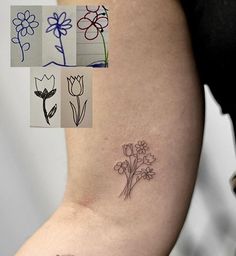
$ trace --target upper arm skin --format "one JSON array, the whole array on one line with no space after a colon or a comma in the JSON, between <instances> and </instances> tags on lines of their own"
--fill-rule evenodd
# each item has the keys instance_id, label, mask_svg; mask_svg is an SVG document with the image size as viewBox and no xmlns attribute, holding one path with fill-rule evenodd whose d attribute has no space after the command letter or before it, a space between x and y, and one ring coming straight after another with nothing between
<instances>
[{"instance_id":1,"label":"upper arm skin","mask_svg":"<svg viewBox=\"0 0 236 256\"><path fill-rule=\"evenodd\" d=\"M61 251L75 255L89 256L93 255L132 256L165 256L169 254L178 236L186 216L195 182L201 148L204 118L204 106L202 93L195 67L188 33L184 16L178 1L170 0L148 0L144 1L110 0L102 2L109 7L110 24L109 33L109 57L110 63L108 69L93 69L93 129L66 129L66 135L68 154L68 181L63 206L73 209L73 234L68 231L65 235L59 231L59 235L54 237L58 252ZM128 143L135 143L139 140L144 140L148 143L151 152L157 159L151 167L157 172L151 182L141 182L134 188L130 199L124 200L118 196L125 184L125 177L116 173L113 168L116 162L125 159L121 146ZM37 244L44 233L43 227L34 237L33 243ZM85 2L66 0L60 0L59 4L84 4ZM68 233L77 242L67 241ZM91 0L88 4L99 4L99 1ZM71 225L62 225L65 231ZM54 255L48 254L41 250L45 256ZM31 255L22 253L18 256ZM28 247L33 247L30 241Z\"/></svg>"},{"instance_id":2,"label":"upper arm skin","mask_svg":"<svg viewBox=\"0 0 236 256\"><path fill-rule=\"evenodd\" d=\"M168 250L172 247L179 233L188 209L197 172L202 139L203 123L203 100L201 88L196 72L184 16L177 1L150 0L146 1L124 1L107 1L110 17L109 47L110 65L109 69L94 70L94 124L93 129L70 129L66 131L68 148L69 168L68 188L67 192L68 200L92 208L97 214L120 221L129 229L142 230L138 237L145 240L146 245L153 254L157 251ZM117 174L113 169L114 164L120 160L124 160L121 145L128 143L134 143L139 140L144 140L148 143L152 153L158 158L153 167L157 172L153 180L147 183L143 182L136 186L130 199L125 201L117 197L125 184L125 177ZM143 244L139 243L137 251L141 252Z\"/></svg>"}]
</instances>

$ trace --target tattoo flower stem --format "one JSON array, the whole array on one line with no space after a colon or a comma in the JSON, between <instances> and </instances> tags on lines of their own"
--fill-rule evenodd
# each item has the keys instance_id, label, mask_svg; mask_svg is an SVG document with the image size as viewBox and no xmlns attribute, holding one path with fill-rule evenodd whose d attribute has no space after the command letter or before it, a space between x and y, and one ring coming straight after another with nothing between
<instances>
[{"instance_id":1,"label":"tattoo flower stem","mask_svg":"<svg viewBox=\"0 0 236 256\"><path fill-rule=\"evenodd\" d=\"M116 171L121 175L125 174L126 178L126 184L123 190L118 197L123 197L125 200L131 197L131 193L134 187L142 180L149 180L153 179L153 178L156 173L152 168L149 168L156 159L151 153L146 153L149 149L147 143L144 141L138 141L136 145L131 144L126 144L122 146L124 155L129 159L122 162L118 162L115 164L114 169Z\"/></svg>"}]
</instances>

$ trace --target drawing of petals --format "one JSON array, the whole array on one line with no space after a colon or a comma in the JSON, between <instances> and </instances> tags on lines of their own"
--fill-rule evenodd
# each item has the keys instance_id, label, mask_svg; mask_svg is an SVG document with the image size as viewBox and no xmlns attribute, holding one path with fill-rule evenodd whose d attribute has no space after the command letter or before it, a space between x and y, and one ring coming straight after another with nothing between
<instances>
[{"instance_id":1,"label":"drawing of petals","mask_svg":"<svg viewBox=\"0 0 236 256\"><path fill-rule=\"evenodd\" d=\"M25 19L25 15L21 12L20 11L17 15L17 18L22 21Z\"/></svg>"},{"instance_id":2,"label":"drawing of petals","mask_svg":"<svg viewBox=\"0 0 236 256\"><path fill-rule=\"evenodd\" d=\"M89 40L93 40L98 37L99 32L98 29L97 30L95 26L90 26L87 30L86 28L85 34L85 38Z\"/></svg>"},{"instance_id":3,"label":"drawing of petals","mask_svg":"<svg viewBox=\"0 0 236 256\"><path fill-rule=\"evenodd\" d=\"M34 21L30 23L31 28L35 28L39 26L39 23L35 21Z\"/></svg>"},{"instance_id":4,"label":"drawing of petals","mask_svg":"<svg viewBox=\"0 0 236 256\"><path fill-rule=\"evenodd\" d=\"M24 28L22 27L24 26L20 25L16 27L16 31L19 32Z\"/></svg>"},{"instance_id":5,"label":"drawing of petals","mask_svg":"<svg viewBox=\"0 0 236 256\"><path fill-rule=\"evenodd\" d=\"M63 23L62 28L62 29L66 29L66 30L71 28L73 26L71 24L65 25Z\"/></svg>"},{"instance_id":6,"label":"drawing of petals","mask_svg":"<svg viewBox=\"0 0 236 256\"><path fill-rule=\"evenodd\" d=\"M49 77L46 75L44 75L41 79L37 78L35 78L35 84L37 91L44 91L45 89L46 88L47 88L49 92L50 91L54 89L55 85L55 77L53 75Z\"/></svg>"},{"instance_id":7,"label":"drawing of petals","mask_svg":"<svg viewBox=\"0 0 236 256\"><path fill-rule=\"evenodd\" d=\"M25 19L28 19L30 17L30 13L29 10L26 10L24 16L25 14Z\"/></svg>"},{"instance_id":8,"label":"drawing of petals","mask_svg":"<svg viewBox=\"0 0 236 256\"><path fill-rule=\"evenodd\" d=\"M60 38L61 34L60 30L56 29L55 29L53 33L54 33L55 37Z\"/></svg>"},{"instance_id":9,"label":"drawing of petals","mask_svg":"<svg viewBox=\"0 0 236 256\"><path fill-rule=\"evenodd\" d=\"M64 12L63 11L59 17L58 22L58 24L61 24L65 21L66 17L66 13Z\"/></svg>"},{"instance_id":10,"label":"drawing of petals","mask_svg":"<svg viewBox=\"0 0 236 256\"><path fill-rule=\"evenodd\" d=\"M47 33L55 29L56 29L57 25L55 24L50 26L49 26L46 31Z\"/></svg>"},{"instance_id":11,"label":"drawing of petals","mask_svg":"<svg viewBox=\"0 0 236 256\"><path fill-rule=\"evenodd\" d=\"M26 36L27 32L27 30L28 29L24 28L21 30L21 34L23 37Z\"/></svg>"},{"instance_id":12,"label":"drawing of petals","mask_svg":"<svg viewBox=\"0 0 236 256\"><path fill-rule=\"evenodd\" d=\"M96 12L94 13L98 12L99 8L100 10L100 6L86 6L86 10L90 12Z\"/></svg>"},{"instance_id":13,"label":"drawing of petals","mask_svg":"<svg viewBox=\"0 0 236 256\"><path fill-rule=\"evenodd\" d=\"M96 24L99 24L102 28L106 28L108 25L108 19L106 17L102 16L101 15L98 19L97 17Z\"/></svg>"},{"instance_id":14,"label":"drawing of petals","mask_svg":"<svg viewBox=\"0 0 236 256\"><path fill-rule=\"evenodd\" d=\"M27 20L30 24L31 22L35 21L35 17L36 19L35 15L31 15Z\"/></svg>"},{"instance_id":15,"label":"drawing of petals","mask_svg":"<svg viewBox=\"0 0 236 256\"><path fill-rule=\"evenodd\" d=\"M27 32L29 35L33 35L34 34L34 30L30 27L27 28Z\"/></svg>"},{"instance_id":16,"label":"drawing of petals","mask_svg":"<svg viewBox=\"0 0 236 256\"><path fill-rule=\"evenodd\" d=\"M47 19L49 24L52 25L56 25L57 23L57 19L53 18L54 17L50 17Z\"/></svg>"},{"instance_id":17,"label":"drawing of petals","mask_svg":"<svg viewBox=\"0 0 236 256\"><path fill-rule=\"evenodd\" d=\"M58 14L54 12L53 15L56 20L58 19Z\"/></svg>"},{"instance_id":18,"label":"drawing of petals","mask_svg":"<svg viewBox=\"0 0 236 256\"><path fill-rule=\"evenodd\" d=\"M96 13L90 12L88 13L83 17L86 18L92 21L95 21L98 15Z\"/></svg>"},{"instance_id":19,"label":"drawing of petals","mask_svg":"<svg viewBox=\"0 0 236 256\"><path fill-rule=\"evenodd\" d=\"M65 29L61 29L60 32L62 35L67 35L67 30Z\"/></svg>"},{"instance_id":20,"label":"drawing of petals","mask_svg":"<svg viewBox=\"0 0 236 256\"><path fill-rule=\"evenodd\" d=\"M18 18L14 18L16 19L12 19L14 20L12 21L15 26L17 26L21 24L21 20L18 19Z\"/></svg>"},{"instance_id":21,"label":"drawing of petals","mask_svg":"<svg viewBox=\"0 0 236 256\"><path fill-rule=\"evenodd\" d=\"M63 22L63 26L67 25L71 23L71 19L67 19ZM72 28L72 25L71 26Z\"/></svg>"},{"instance_id":22,"label":"drawing of petals","mask_svg":"<svg viewBox=\"0 0 236 256\"><path fill-rule=\"evenodd\" d=\"M84 17L80 19L77 24L78 24L78 28L82 30L84 30L91 26L92 24L91 20L85 17Z\"/></svg>"}]
</instances>

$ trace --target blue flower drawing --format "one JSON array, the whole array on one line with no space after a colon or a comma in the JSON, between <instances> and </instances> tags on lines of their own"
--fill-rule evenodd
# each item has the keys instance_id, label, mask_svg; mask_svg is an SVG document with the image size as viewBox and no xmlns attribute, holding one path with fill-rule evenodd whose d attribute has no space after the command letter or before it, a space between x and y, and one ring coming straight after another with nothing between
<instances>
[{"instance_id":1,"label":"blue flower drawing","mask_svg":"<svg viewBox=\"0 0 236 256\"><path fill-rule=\"evenodd\" d=\"M62 36L66 36L68 32L68 30L72 28L72 20L68 18L66 12L62 12L59 16L59 14L54 12L52 16L47 19L49 26L46 30L46 33L53 32L54 36L59 39L59 45L55 45L55 48L62 54L63 58L63 64L57 64L60 65L66 66L66 57L64 48L62 40ZM48 65L47 63L46 67Z\"/></svg>"},{"instance_id":2,"label":"blue flower drawing","mask_svg":"<svg viewBox=\"0 0 236 256\"><path fill-rule=\"evenodd\" d=\"M17 17L12 20L13 25L14 24L16 32L16 36L11 39L11 41L15 44L19 44L19 45L21 52L21 62L24 62L25 56L25 51L28 51L30 48L30 43L27 42L23 43L22 41L22 37L26 37L27 35L31 36L34 35L34 30L39 26L39 22L36 21L36 17L33 13L32 15L29 10L27 10L23 13L24 12L19 12L17 13Z\"/></svg>"}]
</instances>

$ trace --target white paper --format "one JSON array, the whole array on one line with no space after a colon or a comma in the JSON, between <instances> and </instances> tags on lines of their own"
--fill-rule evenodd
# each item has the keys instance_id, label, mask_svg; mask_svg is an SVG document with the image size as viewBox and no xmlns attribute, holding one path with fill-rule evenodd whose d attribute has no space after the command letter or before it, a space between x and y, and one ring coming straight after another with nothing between
<instances>
[{"instance_id":1,"label":"white paper","mask_svg":"<svg viewBox=\"0 0 236 256\"><path fill-rule=\"evenodd\" d=\"M32 66L42 66L42 25L41 27L42 21L42 7L38 6L11 6L11 21L10 19L11 35L10 41L11 47L11 66L17 66L21 67Z\"/></svg>"},{"instance_id":2,"label":"white paper","mask_svg":"<svg viewBox=\"0 0 236 256\"><path fill-rule=\"evenodd\" d=\"M43 66L76 66L76 6L44 6L43 9L43 23L42 27L43 31L42 35L43 61ZM56 21L59 25L58 30L55 25Z\"/></svg>"},{"instance_id":3,"label":"white paper","mask_svg":"<svg viewBox=\"0 0 236 256\"><path fill-rule=\"evenodd\" d=\"M77 66L86 66L101 67L108 66L108 29L109 25L108 14L108 9L104 6L77 6Z\"/></svg>"},{"instance_id":4,"label":"white paper","mask_svg":"<svg viewBox=\"0 0 236 256\"><path fill-rule=\"evenodd\" d=\"M30 123L31 127L60 127L61 117L61 93L60 89L61 79L61 74L60 69L52 68L48 67L48 68L37 67L31 68L30 97ZM44 92L45 88L49 94L52 90L56 90L53 96L45 100L45 106L44 103L44 98L39 96ZM51 118L50 113L53 109L57 109Z\"/></svg>"},{"instance_id":5,"label":"white paper","mask_svg":"<svg viewBox=\"0 0 236 256\"><path fill-rule=\"evenodd\" d=\"M31 68L30 105L30 123L31 127L46 127L50 128L57 127L86 128L92 128L92 68L76 67L71 68L59 67L51 67L45 68L39 67L37 68Z\"/></svg>"}]
</instances>

